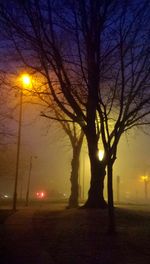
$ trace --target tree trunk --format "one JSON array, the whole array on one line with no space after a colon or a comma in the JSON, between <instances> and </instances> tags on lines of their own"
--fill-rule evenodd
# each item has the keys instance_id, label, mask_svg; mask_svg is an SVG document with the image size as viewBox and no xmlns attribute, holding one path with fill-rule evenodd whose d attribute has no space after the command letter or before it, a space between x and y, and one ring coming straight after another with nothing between
<instances>
[{"instance_id":1,"label":"tree trunk","mask_svg":"<svg viewBox=\"0 0 150 264\"><path fill-rule=\"evenodd\" d=\"M97 143L97 139L91 138L92 137L87 137L87 139L89 154L91 170L91 175L90 188L88 194L88 198L84 206L82 207L87 208L99 208L103 209L107 207L107 204L105 200L104 199L103 193L104 185L105 170L105 166L103 161L99 161L98 156L98 150Z\"/></svg>"},{"instance_id":2,"label":"tree trunk","mask_svg":"<svg viewBox=\"0 0 150 264\"><path fill-rule=\"evenodd\" d=\"M70 179L71 185L71 193L69 199L68 207L66 208L76 208L80 205L78 203L79 189L78 182L79 166L79 161L80 151L78 151L78 147L74 147L73 150L73 157L71 163L71 175Z\"/></svg>"},{"instance_id":3,"label":"tree trunk","mask_svg":"<svg viewBox=\"0 0 150 264\"><path fill-rule=\"evenodd\" d=\"M108 233L111 234L115 234L116 230L115 223L115 216L114 209L113 192L113 186L112 182L113 174L113 165L111 161L108 161L107 169L108 177L107 185L108 195L108 212L109 220Z\"/></svg>"},{"instance_id":4,"label":"tree trunk","mask_svg":"<svg viewBox=\"0 0 150 264\"><path fill-rule=\"evenodd\" d=\"M70 179L71 185L71 193L69 199L68 207L66 208L77 208L79 205L78 198L79 200L79 186L78 182L79 178L79 162L81 149L83 141L84 135L83 131L82 130L80 136L78 140L74 139L72 142L73 156L71 164L71 175Z\"/></svg>"}]
</instances>

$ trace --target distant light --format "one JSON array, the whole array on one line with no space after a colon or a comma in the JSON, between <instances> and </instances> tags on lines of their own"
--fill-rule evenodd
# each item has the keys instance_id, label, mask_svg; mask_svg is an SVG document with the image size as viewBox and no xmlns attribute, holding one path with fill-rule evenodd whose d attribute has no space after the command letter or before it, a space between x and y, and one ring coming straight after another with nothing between
<instances>
[{"instance_id":1,"label":"distant light","mask_svg":"<svg viewBox=\"0 0 150 264\"><path fill-rule=\"evenodd\" d=\"M141 179L144 181L148 181L148 176L141 176Z\"/></svg>"},{"instance_id":2,"label":"distant light","mask_svg":"<svg viewBox=\"0 0 150 264\"><path fill-rule=\"evenodd\" d=\"M100 161L102 161L104 157L104 150L99 150L98 153L98 157Z\"/></svg>"},{"instance_id":3,"label":"distant light","mask_svg":"<svg viewBox=\"0 0 150 264\"><path fill-rule=\"evenodd\" d=\"M8 195L4 195L4 198L8 198Z\"/></svg>"},{"instance_id":4,"label":"distant light","mask_svg":"<svg viewBox=\"0 0 150 264\"><path fill-rule=\"evenodd\" d=\"M41 191L43 192L38 192L37 191L36 196L38 199L42 199L46 196L45 192Z\"/></svg>"}]
</instances>

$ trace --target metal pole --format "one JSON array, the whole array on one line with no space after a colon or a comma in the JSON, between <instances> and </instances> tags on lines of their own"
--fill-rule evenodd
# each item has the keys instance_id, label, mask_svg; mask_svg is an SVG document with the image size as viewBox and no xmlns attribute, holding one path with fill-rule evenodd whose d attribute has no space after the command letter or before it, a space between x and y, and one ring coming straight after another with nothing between
<instances>
[{"instance_id":1,"label":"metal pole","mask_svg":"<svg viewBox=\"0 0 150 264\"><path fill-rule=\"evenodd\" d=\"M117 201L119 204L120 200L120 176L117 176Z\"/></svg>"},{"instance_id":2,"label":"metal pole","mask_svg":"<svg viewBox=\"0 0 150 264\"><path fill-rule=\"evenodd\" d=\"M29 197L30 183L31 176L32 164L32 155L30 158L30 162L29 171L27 185L26 199L25 207L26 206L28 206L29 202Z\"/></svg>"},{"instance_id":3,"label":"metal pole","mask_svg":"<svg viewBox=\"0 0 150 264\"><path fill-rule=\"evenodd\" d=\"M22 90L21 88L20 95L20 101L19 116L18 134L17 143L17 152L16 167L15 181L14 186L13 204L13 211L16 211L17 195L18 180L19 172L19 165L20 155L20 151L21 135L22 119L22 101L23 93L22 95Z\"/></svg>"},{"instance_id":4,"label":"metal pole","mask_svg":"<svg viewBox=\"0 0 150 264\"><path fill-rule=\"evenodd\" d=\"M23 178L21 174L20 179L20 183L21 181L20 186L20 201L22 201L23 197Z\"/></svg>"},{"instance_id":5,"label":"metal pole","mask_svg":"<svg viewBox=\"0 0 150 264\"><path fill-rule=\"evenodd\" d=\"M80 157L79 167L79 171L78 184L78 193L79 201L81 201L81 159Z\"/></svg>"},{"instance_id":6,"label":"metal pole","mask_svg":"<svg viewBox=\"0 0 150 264\"><path fill-rule=\"evenodd\" d=\"M85 183L85 161L84 150L83 153L83 172L82 185L82 198L84 202L84 189L85 185L84 187Z\"/></svg>"},{"instance_id":7,"label":"metal pole","mask_svg":"<svg viewBox=\"0 0 150 264\"><path fill-rule=\"evenodd\" d=\"M144 181L145 185L144 183L145 195L145 201L147 201L148 197L148 188L147 190L148 185L148 181L145 179Z\"/></svg>"}]
</instances>

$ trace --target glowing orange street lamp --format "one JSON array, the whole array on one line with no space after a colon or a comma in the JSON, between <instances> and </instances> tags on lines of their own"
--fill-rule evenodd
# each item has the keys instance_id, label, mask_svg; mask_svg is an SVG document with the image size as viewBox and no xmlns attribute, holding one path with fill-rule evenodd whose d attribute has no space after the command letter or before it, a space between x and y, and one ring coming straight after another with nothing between
<instances>
[{"instance_id":1,"label":"glowing orange street lamp","mask_svg":"<svg viewBox=\"0 0 150 264\"><path fill-rule=\"evenodd\" d=\"M14 187L13 204L13 211L16 211L17 195L18 180L19 170L20 151L21 136L22 120L22 106L23 92L23 88L29 88L27 87L31 86L31 79L30 75L26 74L22 74L24 75L21 75L21 81L22 83L20 91L20 100L19 117L18 131L17 140L17 152L16 165L16 169L15 180Z\"/></svg>"},{"instance_id":2,"label":"glowing orange street lamp","mask_svg":"<svg viewBox=\"0 0 150 264\"><path fill-rule=\"evenodd\" d=\"M31 79L29 75L27 74L23 74L22 77L22 81L24 85L30 85L31 81Z\"/></svg>"}]
</instances>

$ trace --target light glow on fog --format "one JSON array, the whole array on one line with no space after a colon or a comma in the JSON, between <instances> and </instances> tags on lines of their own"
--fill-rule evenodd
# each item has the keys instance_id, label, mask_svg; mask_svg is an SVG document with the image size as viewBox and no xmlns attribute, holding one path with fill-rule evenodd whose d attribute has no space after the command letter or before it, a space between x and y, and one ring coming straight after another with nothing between
<instances>
[{"instance_id":1,"label":"light glow on fog","mask_svg":"<svg viewBox=\"0 0 150 264\"><path fill-rule=\"evenodd\" d=\"M46 195L45 192L41 191L43 192L38 192L37 191L36 196L38 199L42 199L45 198Z\"/></svg>"}]
</instances>

